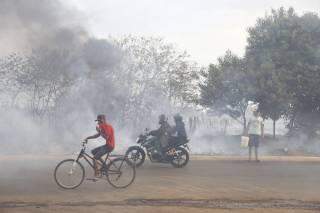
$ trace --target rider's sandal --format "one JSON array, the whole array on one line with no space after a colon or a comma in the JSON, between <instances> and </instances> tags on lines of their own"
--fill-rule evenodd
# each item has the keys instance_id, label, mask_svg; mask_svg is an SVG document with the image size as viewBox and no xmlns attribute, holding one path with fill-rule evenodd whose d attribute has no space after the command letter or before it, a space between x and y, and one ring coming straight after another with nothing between
<instances>
[{"instance_id":1,"label":"rider's sandal","mask_svg":"<svg viewBox=\"0 0 320 213\"><path fill-rule=\"evenodd\" d=\"M101 178L102 177L102 173L99 169L97 172L96 170L94 176L97 178Z\"/></svg>"}]
</instances>

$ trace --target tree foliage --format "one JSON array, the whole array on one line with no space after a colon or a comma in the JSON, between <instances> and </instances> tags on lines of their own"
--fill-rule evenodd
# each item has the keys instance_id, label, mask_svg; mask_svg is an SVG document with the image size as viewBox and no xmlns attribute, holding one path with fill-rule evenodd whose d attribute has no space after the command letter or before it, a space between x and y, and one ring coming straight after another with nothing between
<instances>
[{"instance_id":1,"label":"tree foliage","mask_svg":"<svg viewBox=\"0 0 320 213\"><path fill-rule=\"evenodd\" d=\"M229 115L233 118L241 122L244 128L246 127L246 118L245 113L247 106L248 100L250 96L251 92L251 86L247 78L246 73L247 69L244 60L233 54L228 50L223 57L219 58L217 64L211 64L207 72L202 72L203 83L200 84L201 93L200 102L201 105L208 107L220 113L224 113Z\"/></svg>"},{"instance_id":2,"label":"tree foliage","mask_svg":"<svg viewBox=\"0 0 320 213\"><path fill-rule=\"evenodd\" d=\"M259 19L254 27L249 29L248 44L246 50L246 56L251 72L257 83L255 97L261 104L261 108L265 116L275 120L284 115L290 120L289 125L291 128L295 125L302 124L303 117L308 113L313 113L315 117L319 117L320 97L320 90L318 85L320 84L320 18L315 14L311 13L307 13L302 16L298 16L292 7L287 10L281 8L277 10L272 10L271 14ZM308 126L315 126L314 119L311 119Z\"/></svg>"},{"instance_id":3,"label":"tree foliage","mask_svg":"<svg viewBox=\"0 0 320 213\"><path fill-rule=\"evenodd\" d=\"M158 116L159 113L164 112L171 113L175 107L183 107L194 98L196 88L197 72L198 68L196 64L190 60L187 53L178 51L173 44L165 42L162 38L144 37L138 37L129 36L119 39L114 39L115 44L123 51L123 59L119 68L117 75L120 80L125 97L124 107L121 112L123 120L133 120L135 125L148 121L151 116Z\"/></svg>"},{"instance_id":4,"label":"tree foliage","mask_svg":"<svg viewBox=\"0 0 320 213\"><path fill-rule=\"evenodd\" d=\"M47 116L63 119L64 115L72 113L77 102L77 108L85 110L89 109L96 113L106 113L110 121L125 125L130 125L136 127L149 123L151 117L157 117L159 113L173 113L176 107L183 108L195 99L197 86L197 72L199 68L196 63L191 61L188 54L182 51L178 51L176 47L160 38L128 36L120 39L88 39L76 48L37 48L29 54L15 54L2 58L0 64L0 74L3 82L1 90L11 99L8 103L15 107L19 105L31 112L33 116L41 119Z\"/></svg>"},{"instance_id":5,"label":"tree foliage","mask_svg":"<svg viewBox=\"0 0 320 213\"><path fill-rule=\"evenodd\" d=\"M210 65L207 72L202 74L203 82L200 86L201 90L201 94L200 103L204 106L208 107L236 118L240 117L245 122L245 110L247 101L252 100L260 103L259 110L264 118L269 118L273 120L275 130L275 123L279 118L284 117L288 119L288 126L291 130L294 127L301 127L305 131L314 132L320 119L320 74L320 20L317 14L309 13L299 16L295 12L293 8L286 9L281 8L277 10L273 10L263 18L259 18L254 26L248 29L249 35L245 55L243 59L233 55L228 51L224 57L218 59L218 63Z\"/></svg>"}]
</instances>

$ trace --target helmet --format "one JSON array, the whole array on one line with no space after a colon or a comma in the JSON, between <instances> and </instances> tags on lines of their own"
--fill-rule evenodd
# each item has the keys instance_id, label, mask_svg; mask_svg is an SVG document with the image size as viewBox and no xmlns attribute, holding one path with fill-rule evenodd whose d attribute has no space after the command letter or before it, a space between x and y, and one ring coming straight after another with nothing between
<instances>
[{"instance_id":1,"label":"helmet","mask_svg":"<svg viewBox=\"0 0 320 213\"><path fill-rule=\"evenodd\" d=\"M165 115L164 114L160 114L162 115L159 115L159 124L161 124L165 122L167 120Z\"/></svg>"},{"instance_id":2,"label":"helmet","mask_svg":"<svg viewBox=\"0 0 320 213\"><path fill-rule=\"evenodd\" d=\"M182 116L178 113L173 116L175 121L175 122L180 121L182 121Z\"/></svg>"}]
</instances>

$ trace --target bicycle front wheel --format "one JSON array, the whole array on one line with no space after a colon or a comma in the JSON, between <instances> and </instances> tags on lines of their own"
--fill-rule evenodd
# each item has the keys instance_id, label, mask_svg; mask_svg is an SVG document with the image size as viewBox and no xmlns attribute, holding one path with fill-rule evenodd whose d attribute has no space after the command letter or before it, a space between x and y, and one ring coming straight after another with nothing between
<instances>
[{"instance_id":1,"label":"bicycle front wheel","mask_svg":"<svg viewBox=\"0 0 320 213\"><path fill-rule=\"evenodd\" d=\"M65 189L73 189L79 186L80 186L83 181L85 176L85 172L84 168L81 163L76 161L73 159L68 159L61 161L56 167L54 173L54 177L56 184Z\"/></svg>"},{"instance_id":2,"label":"bicycle front wheel","mask_svg":"<svg viewBox=\"0 0 320 213\"><path fill-rule=\"evenodd\" d=\"M130 163L128 159L124 158L116 158L109 163L107 169L107 179L110 184L111 185L116 188L125 188L132 184L135 178L136 171L135 170L135 166Z\"/></svg>"}]
</instances>

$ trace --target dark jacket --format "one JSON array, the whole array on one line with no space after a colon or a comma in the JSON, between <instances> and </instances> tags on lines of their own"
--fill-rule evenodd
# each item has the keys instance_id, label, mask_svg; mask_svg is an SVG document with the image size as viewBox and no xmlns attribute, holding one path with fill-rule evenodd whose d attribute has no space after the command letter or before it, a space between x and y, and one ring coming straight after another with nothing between
<instances>
[{"instance_id":1,"label":"dark jacket","mask_svg":"<svg viewBox=\"0 0 320 213\"><path fill-rule=\"evenodd\" d=\"M168 123L168 122L165 121L161 123L159 128L155 130L149 132L150 135L158 137L161 145L161 147L166 147L168 145L168 141L170 133L172 128L171 127Z\"/></svg>"},{"instance_id":2,"label":"dark jacket","mask_svg":"<svg viewBox=\"0 0 320 213\"><path fill-rule=\"evenodd\" d=\"M187 138L186 130L185 129L185 125L183 121L178 121L180 122L176 122L176 124L172 129L172 134L175 134L176 132L177 136L177 137L182 138Z\"/></svg>"}]
</instances>

